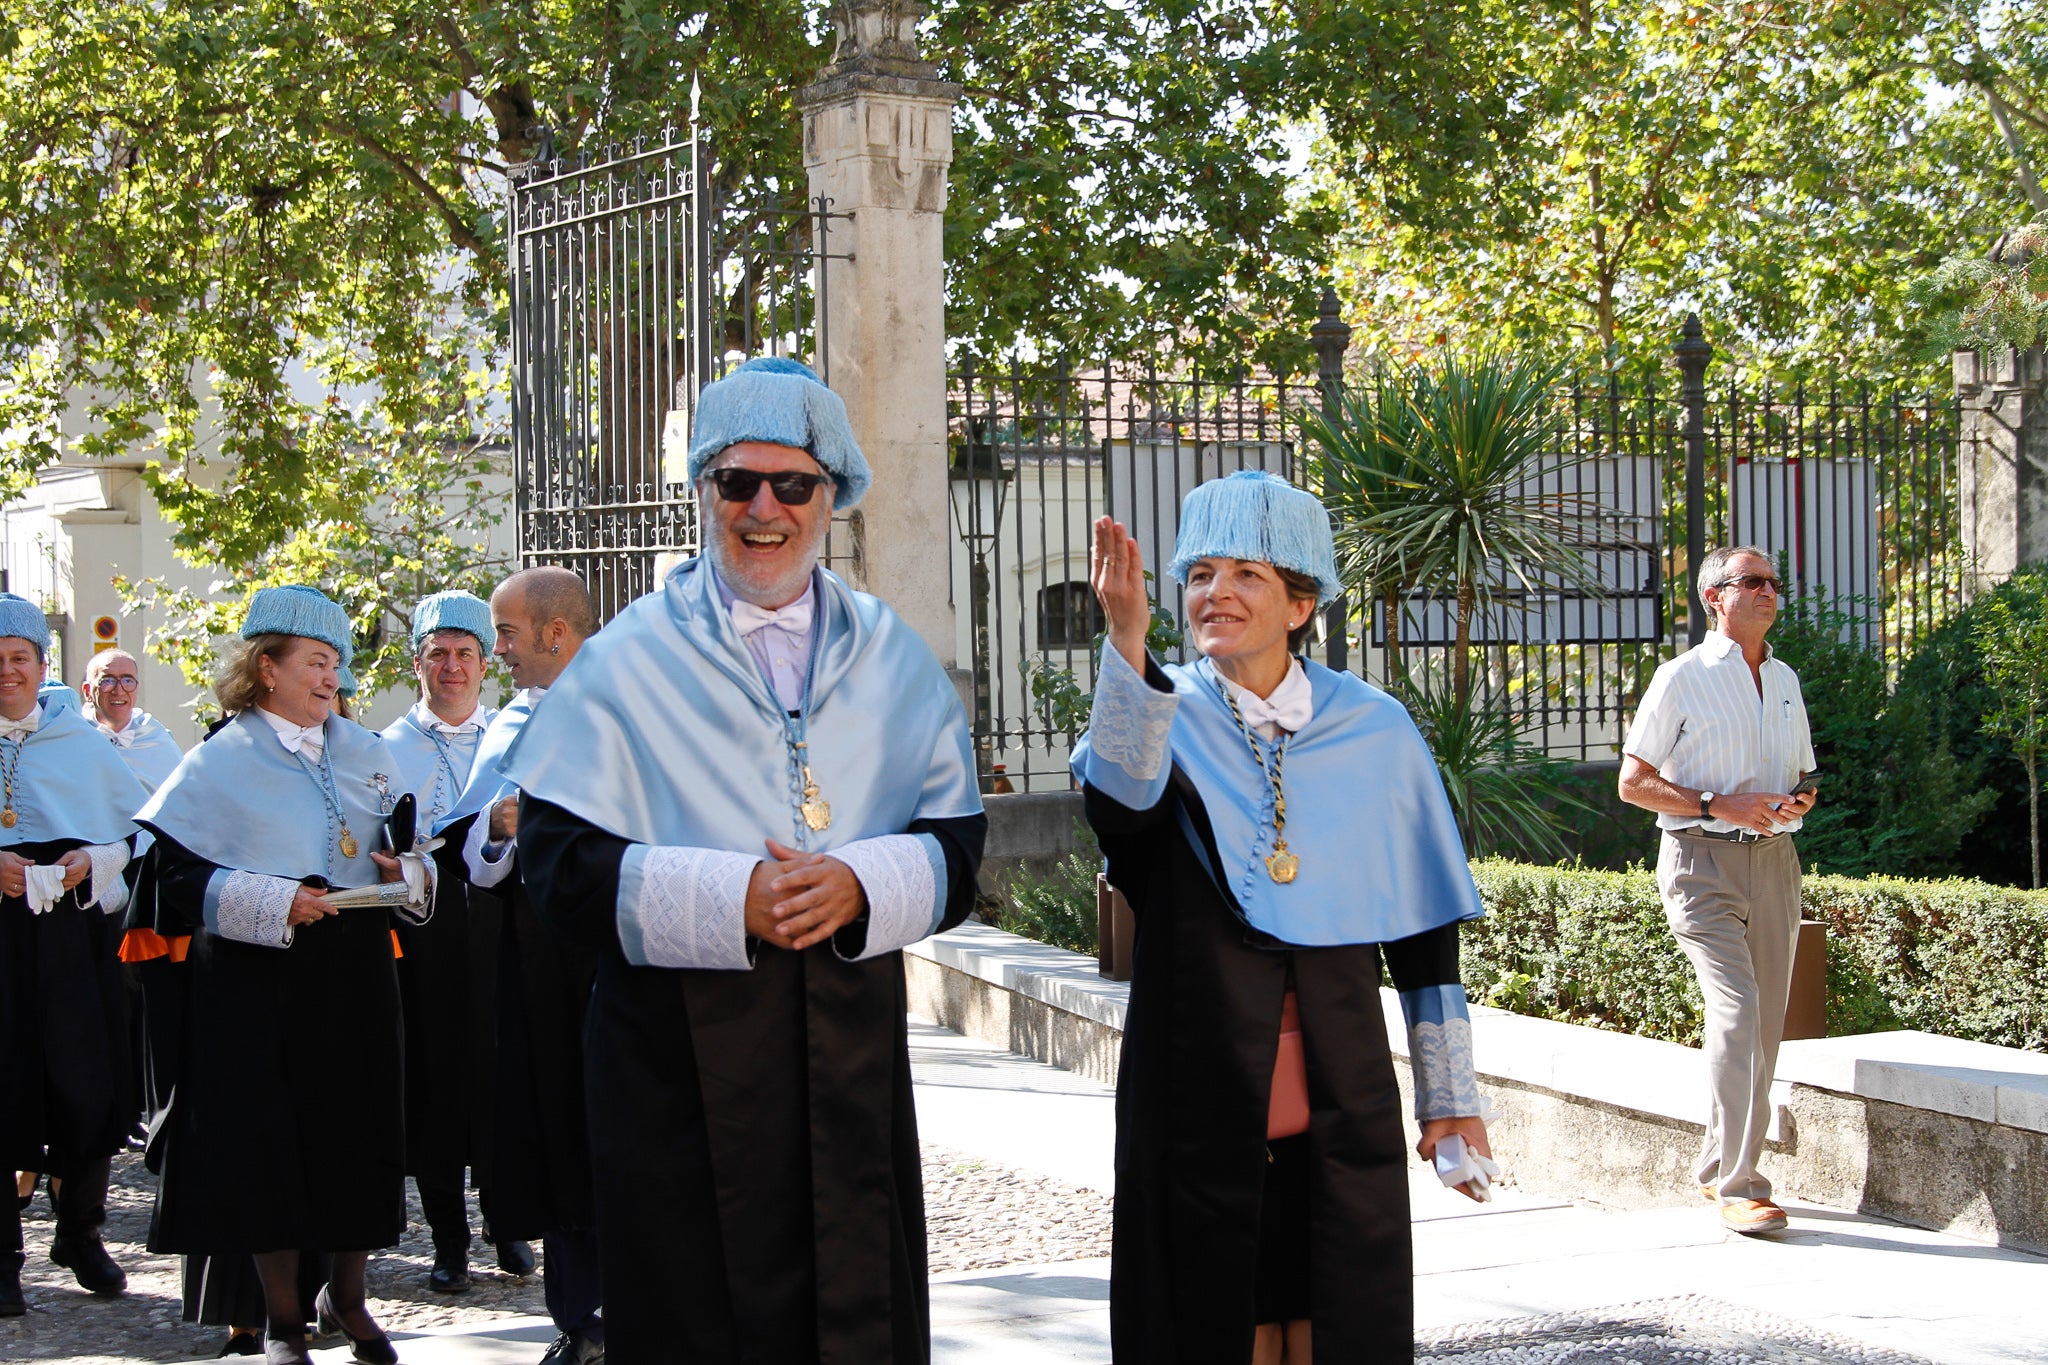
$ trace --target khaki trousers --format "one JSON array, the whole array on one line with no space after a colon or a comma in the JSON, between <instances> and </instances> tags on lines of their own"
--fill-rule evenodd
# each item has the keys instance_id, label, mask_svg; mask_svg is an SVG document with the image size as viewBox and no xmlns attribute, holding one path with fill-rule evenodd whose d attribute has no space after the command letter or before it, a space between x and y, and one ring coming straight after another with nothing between
<instances>
[{"instance_id":1,"label":"khaki trousers","mask_svg":"<svg viewBox=\"0 0 2048 1365\"><path fill-rule=\"evenodd\" d=\"M1757 1170L1770 1118L1769 1092L1784 1025L1800 916L1800 866L1791 836L1751 843L1717 840L1681 832L1665 832L1661 841L1657 877L1669 925L1698 976L1705 1001L1704 1047L1710 1072L1711 1106L1698 1172L1701 1185L1717 1185L1722 1200L1769 1198L1772 1186Z\"/></svg>"}]
</instances>

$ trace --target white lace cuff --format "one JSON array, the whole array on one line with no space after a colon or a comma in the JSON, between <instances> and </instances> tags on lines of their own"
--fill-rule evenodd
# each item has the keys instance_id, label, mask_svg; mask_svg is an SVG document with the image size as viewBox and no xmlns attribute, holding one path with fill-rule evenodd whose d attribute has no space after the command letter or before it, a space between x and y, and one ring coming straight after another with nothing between
<instances>
[{"instance_id":1,"label":"white lace cuff","mask_svg":"<svg viewBox=\"0 0 2048 1365\"><path fill-rule=\"evenodd\" d=\"M1071 763L1078 777L1128 808L1148 810L1163 796L1169 769L1169 736L1179 701L1177 693L1156 691L1116 648L1104 642L1088 729Z\"/></svg>"},{"instance_id":2,"label":"white lace cuff","mask_svg":"<svg viewBox=\"0 0 2048 1365\"><path fill-rule=\"evenodd\" d=\"M216 936L256 946L290 948L294 932L288 920L299 883L291 879L225 869L216 872L209 881L203 899L203 916L206 928Z\"/></svg>"},{"instance_id":3,"label":"white lace cuff","mask_svg":"<svg viewBox=\"0 0 2048 1365\"><path fill-rule=\"evenodd\" d=\"M1414 1083L1415 1115L1418 1121L1480 1115L1486 1110L1477 1086L1470 1018L1454 1017L1439 1022L1419 1021L1408 1024L1409 1044Z\"/></svg>"},{"instance_id":4,"label":"white lace cuff","mask_svg":"<svg viewBox=\"0 0 2048 1365\"><path fill-rule=\"evenodd\" d=\"M489 837L491 806L487 805L472 821L463 849L463 862L472 884L483 889L493 888L505 880L515 865L516 837L494 846Z\"/></svg>"},{"instance_id":5,"label":"white lace cuff","mask_svg":"<svg viewBox=\"0 0 2048 1365\"><path fill-rule=\"evenodd\" d=\"M631 844L621 860L616 915L618 936L626 959L636 965L675 968L746 970L752 965L746 942L745 902L751 876L759 857L704 848Z\"/></svg>"},{"instance_id":6,"label":"white lace cuff","mask_svg":"<svg viewBox=\"0 0 2048 1365\"><path fill-rule=\"evenodd\" d=\"M127 904L126 885L121 875L129 860L129 849L125 842L88 845L85 849L91 864L88 893L81 901L86 906L97 905L106 913L116 913Z\"/></svg>"},{"instance_id":7,"label":"white lace cuff","mask_svg":"<svg viewBox=\"0 0 2048 1365\"><path fill-rule=\"evenodd\" d=\"M885 836L859 840L831 851L830 855L848 864L860 882L868 902L864 947L849 960L861 961L899 950L930 935L942 920L948 889L943 849L935 836L922 834Z\"/></svg>"}]
</instances>

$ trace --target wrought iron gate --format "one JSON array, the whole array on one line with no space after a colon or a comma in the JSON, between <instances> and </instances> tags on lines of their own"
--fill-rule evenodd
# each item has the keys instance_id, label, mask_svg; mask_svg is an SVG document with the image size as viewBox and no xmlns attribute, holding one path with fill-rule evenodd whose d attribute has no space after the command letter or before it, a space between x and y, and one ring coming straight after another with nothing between
<instances>
[{"instance_id":1,"label":"wrought iron gate","mask_svg":"<svg viewBox=\"0 0 2048 1365\"><path fill-rule=\"evenodd\" d=\"M739 359L762 353L810 359L824 303L820 270L832 215L823 201L791 209L722 199L713 184L704 139L685 133L645 139L585 156L547 158L514 170L508 213L512 364L511 427L520 563L564 565L585 578L603 620L655 586L659 561L698 547L697 507L683 470L691 416L700 387Z\"/></svg>"}]
</instances>

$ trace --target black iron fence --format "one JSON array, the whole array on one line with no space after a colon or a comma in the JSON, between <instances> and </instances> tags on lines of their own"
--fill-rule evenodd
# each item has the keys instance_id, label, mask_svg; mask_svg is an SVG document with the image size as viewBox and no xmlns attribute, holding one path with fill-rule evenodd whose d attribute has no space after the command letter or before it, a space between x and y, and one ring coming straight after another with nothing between
<instances>
[{"instance_id":1,"label":"black iron fence","mask_svg":"<svg viewBox=\"0 0 2048 1365\"><path fill-rule=\"evenodd\" d=\"M1679 383L1652 376L1574 384L1557 397L1553 453L1530 475L1533 486L1560 505L1584 509L1573 536L1599 584L1592 592L1558 581L1498 582L1471 624L1475 688L1489 706L1511 712L1526 739L1565 759L1612 758L1648 675L1706 629L1688 569L1711 544L1754 542L1783 560L1791 594L1832 628L1896 662L1961 604L1956 403L1865 385L1819 393L1704 385L1707 351L1694 323L1681 343ZM955 526L954 599L977 696L976 736L990 785L1064 787L1066 754L1083 718L1100 618L1086 583L1090 525L1105 511L1130 525L1153 572L1167 641L1182 625L1180 589L1161 571L1171 556L1181 497L1199 482L1251 466L1312 483L1295 418L1324 399L1332 356L1320 376L1204 376L1113 363L1085 369L969 369L951 376L950 405ZM1455 635L1454 602L1418 591L1399 601L1398 659L1388 653L1385 602L1341 605L1324 620L1323 657L1381 684L1446 670ZM1341 347L1341 323L1326 315L1317 339Z\"/></svg>"},{"instance_id":2,"label":"black iron fence","mask_svg":"<svg viewBox=\"0 0 2048 1365\"><path fill-rule=\"evenodd\" d=\"M697 509L683 471L693 410L700 387L740 357L777 353L810 361L828 304L820 284L835 216L824 201L789 207L769 201L720 202L712 192L703 139L681 134L521 166L511 177L508 225L512 335L512 440L520 562L563 564L585 577L604 619L653 586L661 563L698 546Z\"/></svg>"}]
</instances>

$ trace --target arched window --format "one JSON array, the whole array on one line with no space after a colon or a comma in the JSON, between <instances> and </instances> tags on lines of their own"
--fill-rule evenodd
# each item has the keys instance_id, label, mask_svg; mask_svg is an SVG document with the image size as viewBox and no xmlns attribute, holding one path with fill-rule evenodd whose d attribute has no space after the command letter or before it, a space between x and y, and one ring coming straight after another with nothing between
<instances>
[{"instance_id":1,"label":"arched window","mask_svg":"<svg viewBox=\"0 0 2048 1365\"><path fill-rule=\"evenodd\" d=\"M1038 594L1038 642L1041 649L1071 646L1085 648L1106 627L1099 606L1088 582L1075 580L1045 586Z\"/></svg>"}]
</instances>

